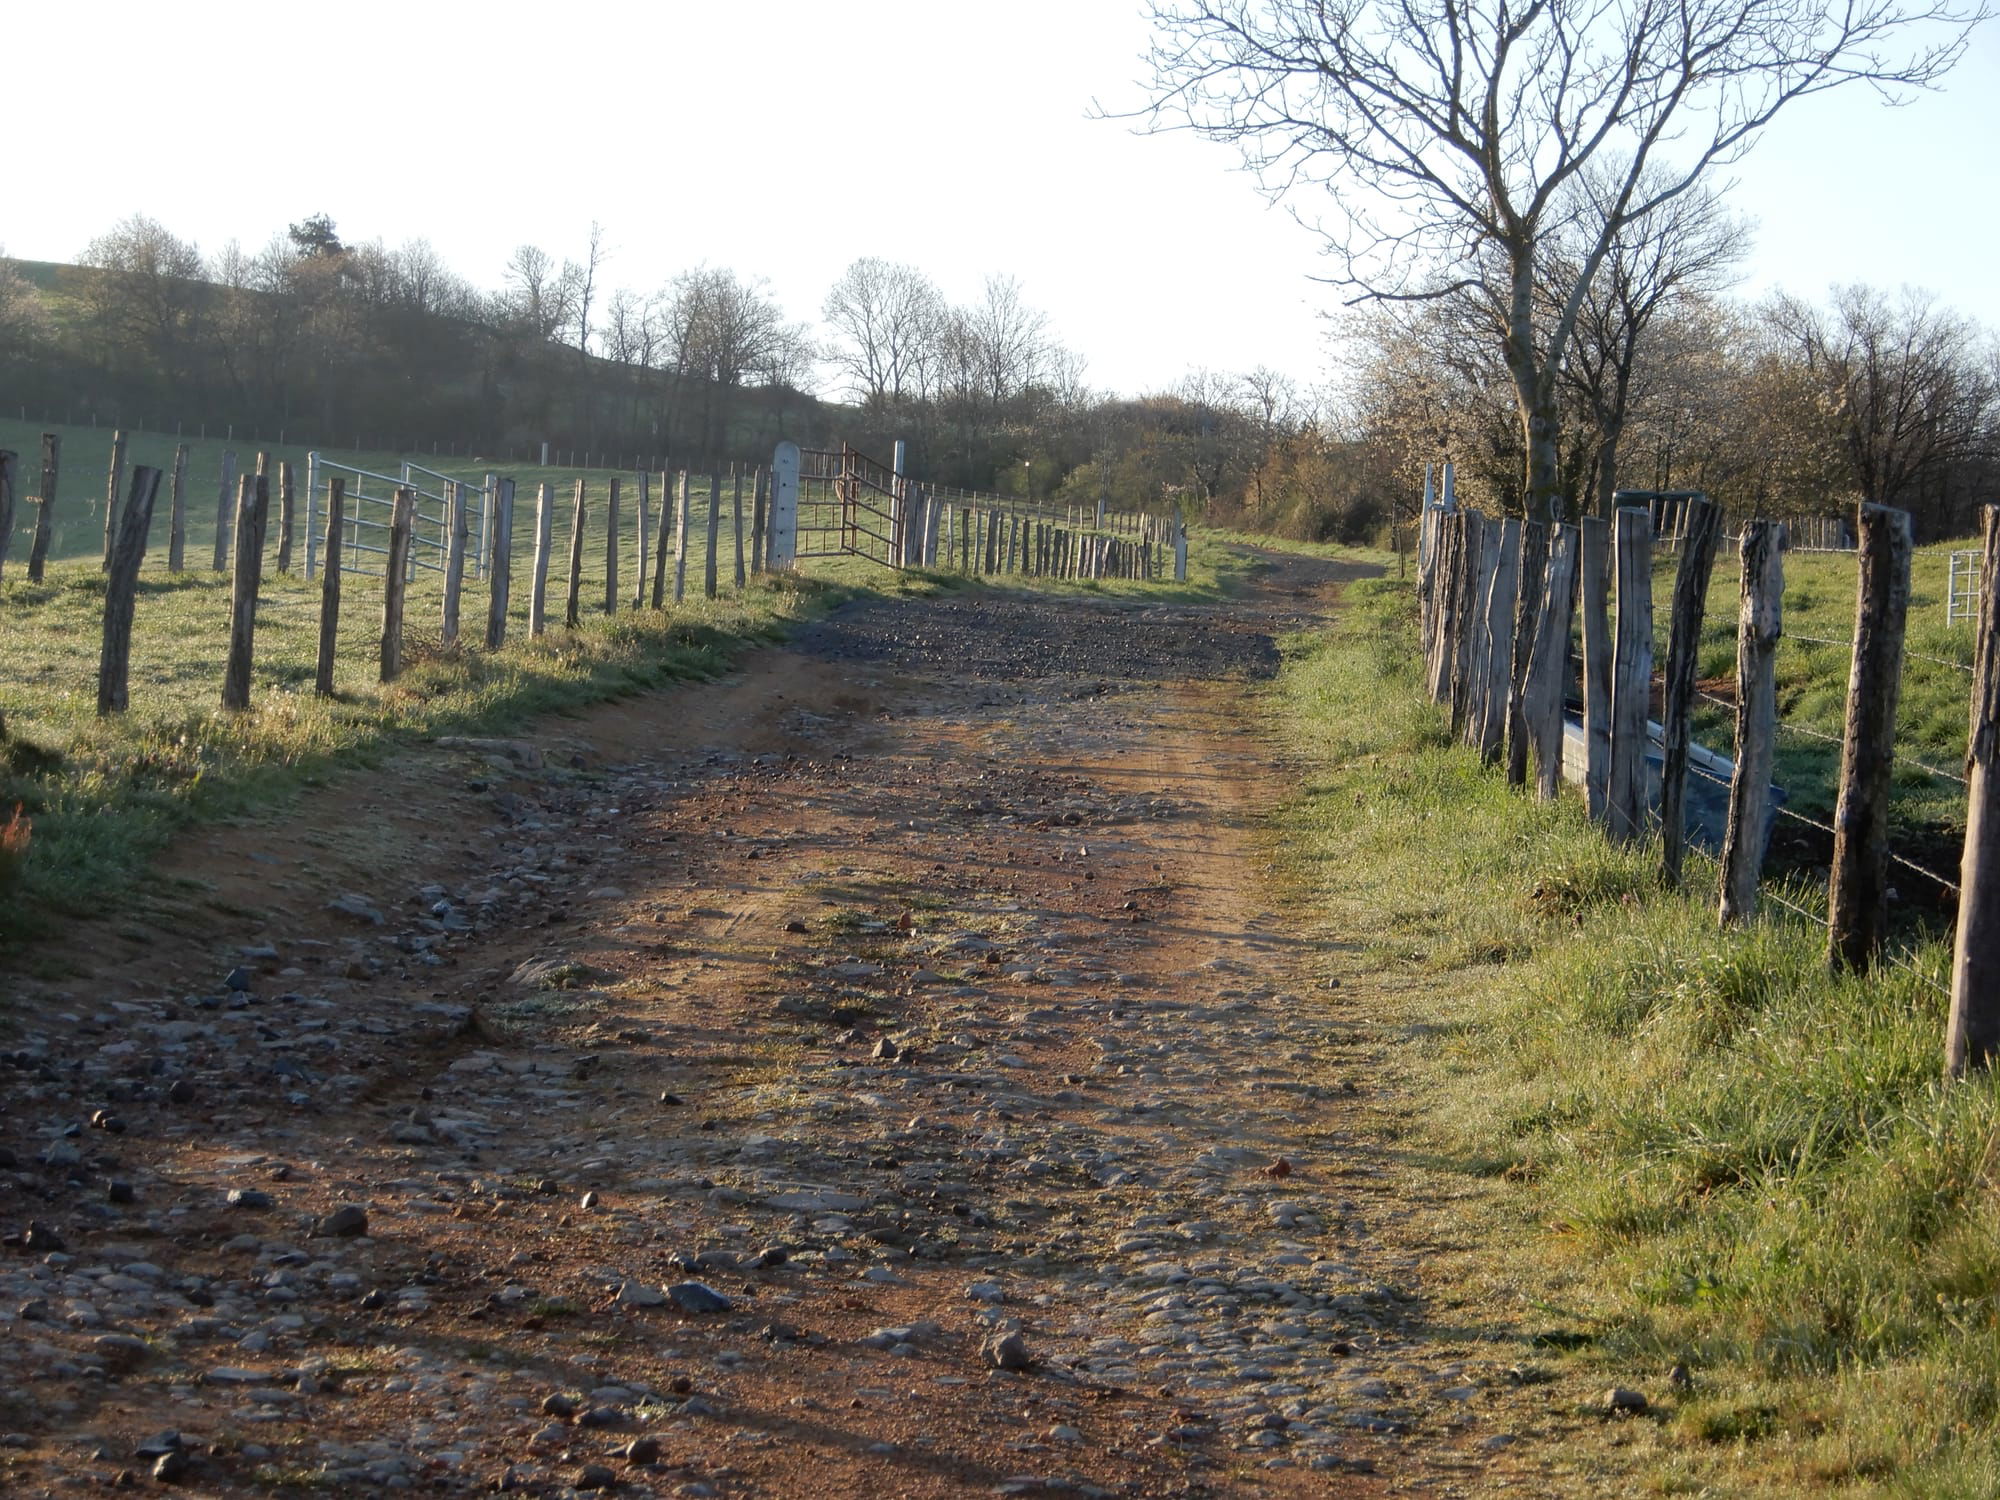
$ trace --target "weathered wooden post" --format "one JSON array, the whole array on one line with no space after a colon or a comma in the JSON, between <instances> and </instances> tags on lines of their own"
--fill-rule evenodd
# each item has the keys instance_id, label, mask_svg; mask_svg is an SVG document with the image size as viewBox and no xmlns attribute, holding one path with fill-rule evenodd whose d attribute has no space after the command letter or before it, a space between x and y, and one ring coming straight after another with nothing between
<instances>
[{"instance_id":1,"label":"weathered wooden post","mask_svg":"<svg viewBox=\"0 0 2000 1500\"><path fill-rule=\"evenodd\" d=\"M674 563L673 601L677 606L685 600L688 536L691 519L690 473L684 468L677 477L673 559Z\"/></svg>"},{"instance_id":2,"label":"weathered wooden post","mask_svg":"<svg viewBox=\"0 0 2000 1500\"><path fill-rule=\"evenodd\" d=\"M1581 616L1586 809L1592 820L1607 821L1611 757L1613 645L1608 604L1609 524L1604 518L1587 516L1579 519L1579 601Z\"/></svg>"},{"instance_id":3,"label":"weathered wooden post","mask_svg":"<svg viewBox=\"0 0 2000 1500\"><path fill-rule=\"evenodd\" d=\"M1579 537L1575 528L1556 525L1550 539L1542 584L1543 598L1537 617L1522 708L1526 737L1533 756L1538 797L1552 801L1558 794L1562 777L1565 693L1571 657L1571 629L1577 594L1575 580Z\"/></svg>"},{"instance_id":4,"label":"weathered wooden post","mask_svg":"<svg viewBox=\"0 0 2000 1500\"><path fill-rule=\"evenodd\" d=\"M237 485L237 457L234 450L226 450L223 455L219 484L215 534L213 542L212 571L222 572L228 555L231 507Z\"/></svg>"},{"instance_id":5,"label":"weathered wooden post","mask_svg":"<svg viewBox=\"0 0 2000 1500\"><path fill-rule=\"evenodd\" d=\"M1494 567L1483 594L1482 656L1478 667L1477 716L1473 744L1487 764L1498 761L1503 747L1513 653L1519 571L1522 563L1522 522L1511 517L1502 522Z\"/></svg>"},{"instance_id":6,"label":"weathered wooden post","mask_svg":"<svg viewBox=\"0 0 2000 1500\"><path fill-rule=\"evenodd\" d=\"M241 711L250 708L255 625L269 502L269 481L266 473L242 476L234 529L234 562L231 603L231 625L221 702L226 710Z\"/></svg>"},{"instance_id":7,"label":"weathered wooden post","mask_svg":"<svg viewBox=\"0 0 2000 1500\"><path fill-rule=\"evenodd\" d=\"M122 712L128 708L129 657L138 575L145 552L161 471L144 465L133 468L130 494L122 513L119 535L115 539L106 584L97 708L99 716Z\"/></svg>"},{"instance_id":8,"label":"weathered wooden post","mask_svg":"<svg viewBox=\"0 0 2000 1500\"><path fill-rule=\"evenodd\" d=\"M18 455L14 450L0 449L0 570L3 570L10 543L15 520L18 461Z\"/></svg>"},{"instance_id":9,"label":"weathered wooden post","mask_svg":"<svg viewBox=\"0 0 2000 1500\"><path fill-rule=\"evenodd\" d=\"M1187 532L1185 518L1177 513L1174 519L1174 535L1175 579L1176 583L1187 583L1188 571L1188 553Z\"/></svg>"},{"instance_id":10,"label":"weathered wooden post","mask_svg":"<svg viewBox=\"0 0 2000 1500\"><path fill-rule=\"evenodd\" d=\"M1514 614L1511 658L1505 698L1504 736L1507 782L1514 786L1526 785L1528 766L1528 738L1524 704L1527 678L1544 589L1549 542L1548 524L1529 519L1522 524L1520 556Z\"/></svg>"},{"instance_id":11,"label":"weathered wooden post","mask_svg":"<svg viewBox=\"0 0 2000 1500\"><path fill-rule=\"evenodd\" d=\"M765 539L767 528L767 470L761 464L754 472L751 541L752 572L759 573L765 570L767 561Z\"/></svg>"},{"instance_id":12,"label":"weathered wooden post","mask_svg":"<svg viewBox=\"0 0 2000 1500\"><path fill-rule=\"evenodd\" d=\"M740 592L746 585L744 522L744 476L740 467L732 463L733 491L734 578L735 589Z\"/></svg>"},{"instance_id":13,"label":"weathered wooden post","mask_svg":"<svg viewBox=\"0 0 2000 1500\"><path fill-rule=\"evenodd\" d=\"M566 594L565 623L572 630L580 626L580 593L586 522L586 480L580 476L575 482Z\"/></svg>"},{"instance_id":14,"label":"weathered wooden post","mask_svg":"<svg viewBox=\"0 0 2000 1500\"><path fill-rule=\"evenodd\" d=\"M342 582L339 555L340 534L344 523L345 484L343 477L331 476L328 482L328 489L321 605L315 679L315 693L323 698L335 695L335 662L341 601Z\"/></svg>"},{"instance_id":15,"label":"weathered wooden post","mask_svg":"<svg viewBox=\"0 0 2000 1500\"><path fill-rule=\"evenodd\" d=\"M1457 625L1456 606L1459 588L1458 578L1464 529L1458 515L1435 511L1435 535L1432 545L1432 588L1434 597L1428 610L1428 633L1423 643L1426 659L1426 689L1433 702L1442 704L1450 702L1452 653Z\"/></svg>"},{"instance_id":16,"label":"weathered wooden post","mask_svg":"<svg viewBox=\"0 0 2000 1500\"><path fill-rule=\"evenodd\" d=\"M769 526L770 566L775 571L790 571L795 565L800 476L800 453L796 443L784 442L776 446L772 465Z\"/></svg>"},{"instance_id":17,"label":"weathered wooden post","mask_svg":"<svg viewBox=\"0 0 2000 1500\"><path fill-rule=\"evenodd\" d=\"M184 442L176 446L170 478L170 522L168 544L168 563L170 572L179 573L185 569L185 536L186 516L185 481L189 450L188 444Z\"/></svg>"},{"instance_id":18,"label":"weathered wooden post","mask_svg":"<svg viewBox=\"0 0 2000 1500\"><path fill-rule=\"evenodd\" d=\"M606 534L606 573L605 614L616 615L619 606L618 565L621 487L620 477L614 476L609 479Z\"/></svg>"},{"instance_id":19,"label":"weathered wooden post","mask_svg":"<svg viewBox=\"0 0 2000 1500\"><path fill-rule=\"evenodd\" d=\"M649 570L649 526L651 501L650 492L650 471L641 470L638 476L639 493L635 509L636 536L635 555L635 589L632 606L635 610L643 608L647 601Z\"/></svg>"},{"instance_id":20,"label":"weathered wooden post","mask_svg":"<svg viewBox=\"0 0 2000 1500\"><path fill-rule=\"evenodd\" d=\"M117 536L117 521L126 463L127 438L124 429L114 429L109 459L106 498L102 569L108 573Z\"/></svg>"},{"instance_id":21,"label":"weathered wooden post","mask_svg":"<svg viewBox=\"0 0 2000 1500\"><path fill-rule=\"evenodd\" d=\"M1682 497L1675 512L1680 541L1663 687L1661 811L1662 833L1661 870L1663 882L1671 889L1680 886L1686 839L1684 808L1692 714L1706 597L1721 529L1721 511L1705 497Z\"/></svg>"},{"instance_id":22,"label":"weathered wooden post","mask_svg":"<svg viewBox=\"0 0 2000 1500\"><path fill-rule=\"evenodd\" d=\"M1454 693L1454 722L1464 743L1477 748L1483 727L1483 705L1491 619L1489 606L1493 578L1498 569L1504 536L1504 525L1482 519L1477 531L1479 543L1475 570L1472 575L1473 594L1466 604L1465 623L1458 666L1460 677Z\"/></svg>"},{"instance_id":23,"label":"weathered wooden post","mask_svg":"<svg viewBox=\"0 0 2000 1500\"><path fill-rule=\"evenodd\" d=\"M675 530L672 522L675 488L674 476L671 469L663 468L661 472L662 483L655 538L655 555L653 566L651 604L654 609L663 609L670 552Z\"/></svg>"},{"instance_id":24,"label":"weathered wooden post","mask_svg":"<svg viewBox=\"0 0 2000 1500\"><path fill-rule=\"evenodd\" d=\"M718 559L722 498L722 476L719 464L714 464L709 479L709 487L704 580L704 597L712 600L718 596Z\"/></svg>"},{"instance_id":25,"label":"weathered wooden post","mask_svg":"<svg viewBox=\"0 0 2000 1500\"><path fill-rule=\"evenodd\" d=\"M380 681L385 685L394 681L401 671L404 610L409 571L416 492L408 487L398 487L394 493L384 575L383 622L380 650ZM328 557L329 572L337 567L336 559Z\"/></svg>"},{"instance_id":26,"label":"weathered wooden post","mask_svg":"<svg viewBox=\"0 0 2000 1500\"><path fill-rule=\"evenodd\" d=\"M445 481L443 522L446 549L441 620L441 644L448 648L457 641L460 631L460 614L466 544L469 533L463 487L458 481Z\"/></svg>"},{"instance_id":27,"label":"weathered wooden post","mask_svg":"<svg viewBox=\"0 0 2000 1500\"><path fill-rule=\"evenodd\" d=\"M31 545L28 564L28 579L32 582L42 582L48 552L52 537L52 518L59 474L60 434L44 433L42 437L42 475L36 515L36 523Z\"/></svg>"},{"instance_id":28,"label":"weathered wooden post","mask_svg":"<svg viewBox=\"0 0 2000 1500\"><path fill-rule=\"evenodd\" d=\"M1616 513L1613 545L1616 580L1617 626L1612 666L1610 759L1606 824L1611 838L1621 842L1637 840L1644 832L1649 798L1646 760L1653 651L1651 588L1652 522L1643 508L1620 508Z\"/></svg>"},{"instance_id":29,"label":"weathered wooden post","mask_svg":"<svg viewBox=\"0 0 2000 1500\"><path fill-rule=\"evenodd\" d=\"M511 597L511 561L515 480L495 477L489 488L492 510L488 556L489 580L489 601L485 643L488 650L499 650L504 644Z\"/></svg>"},{"instance_id":30,"label":"weathered wooden post","mask_svg":"<svg viewBox=\"0 0 2000 1500\"><path fill-rule=\"evenodd\" d=\"M1720 877L1719 918L1724 925L1746 922L1754 915L1768 837L1776 725L1775 655L1781 633L1783 580L1782 529L1776 522L1754 521L1744 526L1740 546L1740 575L1733 769Z\"/></svg>"},{"instance_id":31,"label":"weathered wooden post","mask_svg":"<svg viewBox=\"0 0 2000 1500\"><path fill-rule=\"evenodd\" d=\"M546 628L546 609L547 581L551 559L553 512L553 486L547 481L538 484L537 498L535 546L531 582L529 624L530 638L542 636Z\"/></svg>"},{"instance_id":32,"label":"weathered wooden post","mask_svg":"<svg viewBox=\"0 0 2000 1500\"><path fill-rule=\"evenodd\" d=\"M278 572L290 574L296 520L295 513L294 478L293 466L289 460L281 460L278 465L279 532L276 562Z\"/></svg>"},{"instance_id":33,"label":"weathered wooden post","mask_svg":"<svg viewBox=\"0 0 2000 1500\"><path fill-rule=\"evenodd\" d=\"M1983 507L1984 536L1983 571L1989 582L1980 592L1967 757L1968 787L1967 825L1962 863L1945 1066L1947 1077L1961 1077L1970 1069L1989 1069L2000 1050L2000 596L2000 588L1992 587L1994 565L2000 561L2000 505Z\"/></svg>"},{"instance_id":34,"label":"weathered wooden post","mask_svg":"<svg viewBox=\"0 0 2000 1500\"><path fill-rule=\"evenodd\" d=\"M1910 587L1911 525L1907 512L1877 505L1862 505L1859 520L1857 611L1834 825L1835 839L1829 886L1829 962L1836 968L1866 970L1887 934L1890 791L1906 618Z\"/></svg>"}]
</instances>

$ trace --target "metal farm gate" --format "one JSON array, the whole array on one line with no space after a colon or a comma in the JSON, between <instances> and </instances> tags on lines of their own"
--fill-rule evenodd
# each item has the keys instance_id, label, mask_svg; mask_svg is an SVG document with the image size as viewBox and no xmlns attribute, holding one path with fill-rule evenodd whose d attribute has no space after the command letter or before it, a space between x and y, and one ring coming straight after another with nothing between
<instances>
[{"instance_id":1,"label":"metal farm gate","mask_svg":"<svg viewBox=\"0 0 2000 1500\"><path fill-rule=\"evenodd\" d=\"M844 444L838 449L800 449L796 557L803 558L855 555L893 568L921 564L921 516L925 509L922 490L886 466Z\"/></svg>"}]
</instances>

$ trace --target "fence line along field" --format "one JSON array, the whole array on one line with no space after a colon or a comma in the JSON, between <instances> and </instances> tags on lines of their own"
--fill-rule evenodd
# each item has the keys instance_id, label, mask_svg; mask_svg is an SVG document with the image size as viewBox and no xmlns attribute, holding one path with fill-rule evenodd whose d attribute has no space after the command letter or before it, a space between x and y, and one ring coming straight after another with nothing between
<instances>
[{"instance_id":1,"label":"fence line along field","mask_svg":"<svg viewBox=\"0 0 2000 1500\"><path fill-rule=\"evenodd\" d=\"M1620 508L1613 519L1583 518L1575 528L1488 518L1427 499L1419 580L1427 684L1461 737L1523 784L1534 761L1536 787L1548 798L1564 776L1582 783L1589 811L1617 841L1658 837L1663 880L1680 886L1690 782L1701 778L1727 790L1726 820L1718 832L1721 921L1738 924L1753 917L1760 896L1827 929L1828 958L1836 968L1907 967L1952 1001L1948 1068L1986 1065L2000 1042L2000 995L1987 980L2000 930L1985 914L2000 850L1980 785L2000 665L2000 607L1986 590L1975 631L1950 623L1943 605L1951 590L1948 555L1923 559L1939 587L1925 598L1914 644L1909 631L1915 561L1905 512L1863 505L1853 552L1789 559L1804 576L1788 587L1784 527L1767 520L1743 524L1734 586L1713 576L1723 517L1704 496ZM1765 886L1765 862L1777 819L1804 830L1808 858L1779 873L1826 880L1823 898ZM1939 911L1958 920L1950 986L1935 948ZM1720 730L1719 711L1728 713L1732 761L1700 746L1696 729ZM1773 772L1798 775L1801 809L1771 785ZM1655 579L1657 542L1671 547L1671 579ZM1956 834L1963 889L1944 846ZM1737 596L1733 632L1723 603L1718 588ZM1665 650L1656 652L1656 619L1665 612ZM1567 700L1581 702L1580 720L1564 724ZM1793 630L1805 655L1779 649ZM1999 509L1988 511L1990 548ZM1655 603L1669 581L1671 604Z\"/></svg>"},{"instance_id":2,"label":"fence line along field","mask_svg":"<svg viewBox=\"0 0 2000 1500\"><path fill-rule=\"evenodd\" d=\"M818 532L795 564L777 551L777 486L765 466L716 464L646 474L528 468L499 473L483 459L247 447L136 431L56 429L58 468L39 581L28 577L43 513L43 432L0 422L0 450L12 450L12 514L0 560L0 802L33 823L33 857L9 860L0 878L34 899L0 902L0 934L37 922L36 910L84 906L143 870L146 855L197 801L216 809L260 778L313 775L325 757L406 733L470 732L674 678L715 673L741 645L764 638L834 590L901 579L855 501L861 464L821 453L787 521ZM1055 512L996 495L920 496L908 513L929 516L928 557L940 569L1107 590L1144 590L1174 567L1163 518ZM386 587L387 522L407 481L422 502L399 592ZM342 569L326 569L326 513L335 477L346 482ZM114 566L120 507L131 509L152 484L150 524L131 531ZM460 501L461 528L443 527L437 502ZM263 541L239 554L236 530ZM385 611L400 615L402 629L385 633Z\"/></svg>"}]
</instances>

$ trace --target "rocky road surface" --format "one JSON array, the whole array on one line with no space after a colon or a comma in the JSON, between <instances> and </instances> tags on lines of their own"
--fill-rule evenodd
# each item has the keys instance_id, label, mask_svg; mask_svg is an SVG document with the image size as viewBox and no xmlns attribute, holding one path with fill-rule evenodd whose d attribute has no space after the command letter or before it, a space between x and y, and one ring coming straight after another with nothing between
<instances>
[{"instance_id":1,"label":"rocky road surface","mask_svg":"<svg viewBox=\"0 0 2000 1500\"><path fill-rule=\"evenodd\" d=\"M727 682L618 704L511 741L442 742L341 780L282 819L192 834L166 864L156 897L11 976L0 1067L0 1494L65 1495L127 1485L197 1494L1142 1495L1461 1493L1515 1474L1519 1371L1475 1334L1433 1327L1414 1201L1368 1132L1351 1027L1322 949L1289 933L1259 872L1254 816L1285 788L1284 766L1252 730L1244 691L1276 668L1273 635L1316 619L1353 568L1276 558L1253 599L1214 610L973 594L851 605Z\"/></svg>"}]
</instances>

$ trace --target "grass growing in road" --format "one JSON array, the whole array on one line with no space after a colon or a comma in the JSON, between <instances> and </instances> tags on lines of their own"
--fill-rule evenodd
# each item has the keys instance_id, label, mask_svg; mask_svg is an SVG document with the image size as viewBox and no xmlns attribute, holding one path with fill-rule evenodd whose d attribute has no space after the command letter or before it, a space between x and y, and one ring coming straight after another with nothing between
<instances>
[{"instance_id":1,"label":"grass growing in road","mask_svg":"<svg viewBox=\"0 0 2000 1500\"><path fill-rule=\"evenodd\" d=\"M1461 1171L1502 1179L1508 1225L1527 1238L1496 1253L1562 1275L1603 1329L1590 1354L1612 1379L1639 1371L1662 1400L1669 1366L1686 1363L1694 1384L1667 1404L1671 1428L1729 1482L1710 1493L1820 1492L1971 1498L2000 1492L2000 1097L1989 1080L1941 1086L1943 945L1919 945L1906 969L1836 979L1824 969L1821 933L1781 914L1728 934L1714 924L1714 866L1697 859L1684 894L1657 888L1652 849L1608 846L1572 797L1547 805L1513 792L1455 743L1417 683L1409 591L1387 583L1358 585L1333 636L1296 643L1273 704L1311 770L1273 832L1291 883L1336 934L1372 933L1362 961L1402 998L1394 1020L1419 1035L1430 1108L1414 1125L1421 1143Z\"/></svg>"}]
</instances>

